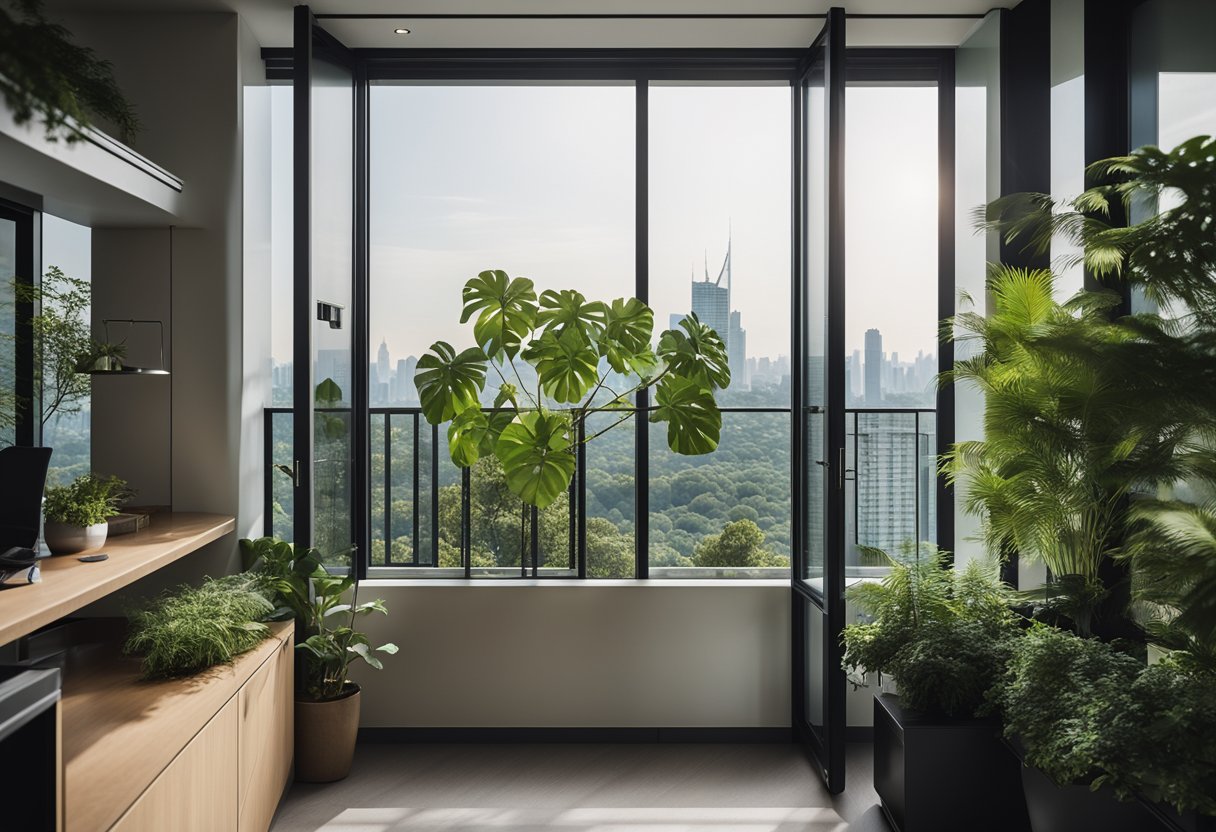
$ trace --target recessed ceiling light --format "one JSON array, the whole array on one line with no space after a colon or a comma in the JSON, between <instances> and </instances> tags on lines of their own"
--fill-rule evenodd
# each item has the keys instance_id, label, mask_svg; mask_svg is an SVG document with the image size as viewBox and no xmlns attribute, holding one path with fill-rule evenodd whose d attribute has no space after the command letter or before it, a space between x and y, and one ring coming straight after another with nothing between
<instances>
[{"instance_id":1,"label":"recessed ceiling light","mask_svg":"<svg viewBox=\"0 0 1216 832\"><path fill-rule=\"evenodd\" d=\"M407 35L411 33L411 30L407 28L395 28L394 33L398 35Z\"/></svg>"}]
</instances>

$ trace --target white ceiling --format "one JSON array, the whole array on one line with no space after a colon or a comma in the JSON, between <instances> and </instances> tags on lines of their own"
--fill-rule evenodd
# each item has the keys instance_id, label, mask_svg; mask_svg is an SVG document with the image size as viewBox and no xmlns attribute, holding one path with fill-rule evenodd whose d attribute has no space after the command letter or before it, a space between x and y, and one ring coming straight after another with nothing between
<instances>
[{"instance_id":1,"label":"white ceiling","mask_svg":"<svg viewBox=\"0 0 1216 832\"><path fill-rule=\"evenodd\" d=\"M823 25L819 19L587 19L411 19L413 14L816 14L842 4L850 14L977 15L996 7L1013 7L1019 0L408 0L313 0L313 13L400 15L391 19L324 19L324 27L350 47L688 47L805 47ZM46 0L50 9L77 12L199 12L234 11L243 16L262 46L287 46L291 44L293 0ZM967 18L893 20L853 18L846 28L849 46L956 46L977 22ZM407 37L392 33L397 26L412 29Z\"/></svg>"}]
</instances>

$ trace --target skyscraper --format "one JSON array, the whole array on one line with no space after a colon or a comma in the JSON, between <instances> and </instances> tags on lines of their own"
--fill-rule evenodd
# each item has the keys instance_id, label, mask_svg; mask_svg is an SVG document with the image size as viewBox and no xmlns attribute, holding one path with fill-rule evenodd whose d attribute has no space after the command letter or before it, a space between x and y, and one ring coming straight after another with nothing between
<instances>
[{"instance_id":1,"label":"skyscraper","mask_svg":"<svg viewBox=\"0 0 1216 832\"><path fill-rule=\"evenodd\" d=\"M732 260L732 244L728 236L728 247L723 263L716 280L711 281L706 262L703 282L694 280L691 284L691 310L702 323L715 330L727 348L728 363L732 376L731 386L737 389L746 389L750 387L746 363L746 331L742 328L741 313L731 310ZM677 316L672 315L673 325Z\"/></svg>"},{"instance_id":2,"label":"skyscraper","mask_svg":"<svg viewBox=\"0 0 1216 832\"><path fill-rule=\"evenodd\" d=\"M731 310L729 318L730 322L727 340L729 366L731 374L731 387L737 389L750 389L750 382L748 378L746 354L746 332L741 325L741 312Z\"/></svg>"},{"instance_id":3,"label":"skyscraper","mask_svg":"<svg viewBox=\"0 0 1216 832\"><path fill-rule=\"evenodd\" d=\"M864 398L867 405L876 406L880 404L882 399L882 378L883 360L882 337L880 331L876 329L868 329L865 333Z\"/></svg>"},{"instance_id":4,"label":"skyscraper","mask_svg":"<svg viewBox=\"0 0 1216 832\"><path fill-rule=\"evenodd\" d=\"M389 351L387 347L386 339L382 338L382 342L378 350L377 359L377 377L375 380L381 383L387 384L390 378L390 358Z\"/></svg>"}]
</instances>

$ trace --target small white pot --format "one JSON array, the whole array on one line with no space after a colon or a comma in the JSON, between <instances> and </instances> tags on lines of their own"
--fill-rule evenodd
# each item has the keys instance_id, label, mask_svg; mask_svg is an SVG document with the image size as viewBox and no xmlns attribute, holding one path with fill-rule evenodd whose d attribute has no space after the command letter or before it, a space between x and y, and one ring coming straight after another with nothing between
<instances>
[{"instance_id":1,"label":"small white pot","mask_svg":"<svg viewBox=\"0 0 1216 832\"><path fill-rule=\"evenodd\" d=\"M107 539L108 523L104 522L85 527L78 526L47 520L45 524L45 540L52 553L56 555L81 554L94 552L103 547Z\"/></svg>"}]
</instances>

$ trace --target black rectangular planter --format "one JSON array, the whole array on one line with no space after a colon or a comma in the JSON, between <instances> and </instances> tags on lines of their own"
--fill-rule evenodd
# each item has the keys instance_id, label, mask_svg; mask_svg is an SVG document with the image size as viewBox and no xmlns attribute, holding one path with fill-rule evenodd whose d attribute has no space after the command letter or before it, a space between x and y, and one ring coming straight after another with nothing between
<instances>
[{"instance_id":1,"label":"black rectangular planter","mask_svg":"<svg viewBox=\"0 0 1216 832\"><path fill-rule=\"evenodd\" d=\"M1020 776L1020 763L1001 740L999 724L993 720L940 718L903 708L897 696L886 694L874 696L874 784L886 816L897 832L1029 832L1030 828Z\"/></svg>"},{"instance_id":2,"label":"black rectangular planter","mask_svg":"<svg viewBox=\"0 0 1216 832\"><path fill-rule=\"evenodd\" d=\"M1009 743L1010 752L1018 760L1022 773L1026 804L1031 821L1032 832L1071 832L1078 829L1100 829L1104 832L1216 832L1216 819L1191 812L1180 814L1168 805L1151 803L1143 799L1119 801L1110 788L1091 789L1087 783L1059 786L1041 771L1022 762L1023 753L1019 743Z\"/></svg>"}]
</instances>

